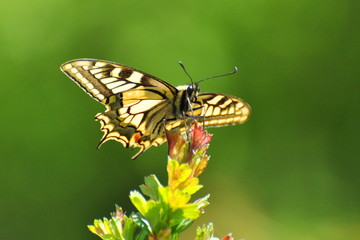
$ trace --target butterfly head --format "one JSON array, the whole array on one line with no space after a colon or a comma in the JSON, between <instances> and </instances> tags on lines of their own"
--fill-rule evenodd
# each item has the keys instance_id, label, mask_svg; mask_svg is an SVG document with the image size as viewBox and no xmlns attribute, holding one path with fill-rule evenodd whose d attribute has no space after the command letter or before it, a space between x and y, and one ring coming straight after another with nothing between
<instances>
[{"instance_id":1,"label":"butterfly head","mask_svg":"<svg viewBox=\"0 0 360 240\"><path fill-rule=\"evenodd\" d=\"M215 76L205 78L200 80L201 81L194 82L192 78L188 72L186 70L184 65L180 60L179 63L182 68L191 81L191 85L188 85L186 91L186 92L188 99L190 99L191 102L195 102L199 93L200 88L199 87L199 83L206 80L214 78L222 77L234 74L238 71L237 67L234 67L234 70L231 72L226 74Z\"/></svg>"},{"instance_id":2,"label":"butterfly head","mask_svg":"<svg viewBox=\"0 0 360 240\"><path fill-rule=\"evenodd\" d=\"M192 102L195 102L197 99L200 89L199 85L197 83L193 83L193 84L188 85L186 91L187 98Z\"/></svg>"}]
</instances>

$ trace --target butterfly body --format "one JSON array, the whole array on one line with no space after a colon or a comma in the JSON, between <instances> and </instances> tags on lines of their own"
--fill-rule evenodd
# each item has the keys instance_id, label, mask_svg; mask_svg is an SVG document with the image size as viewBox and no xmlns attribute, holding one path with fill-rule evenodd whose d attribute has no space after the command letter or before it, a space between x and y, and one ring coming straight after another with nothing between
<instances>
[{"instance_id":1,"label":"butterfly body","mask_svg":"<svg viewBox=\"0 0 360 240\"><path fill-rule=\"evenodd\" d=\"M132 158L134 159L151 146L158 146L166 141L165 130L178 128L184 130L187 123L197 117L203 120L205 126L216 127L246 122L250 112L250 108L243 100L229 95L210 93L199 93L199 87L198 83L175 87L155 77L130 67L111 62L92 59L80 59L65 63L61 66L61 70L72 79L86 92L93 98L107 107L105 112L97 114L95 118L100 121L101 130L105 133L98 146L111 139L118 141L126 147L139 147L140 151Z\"/></svg>"}]
</instances>

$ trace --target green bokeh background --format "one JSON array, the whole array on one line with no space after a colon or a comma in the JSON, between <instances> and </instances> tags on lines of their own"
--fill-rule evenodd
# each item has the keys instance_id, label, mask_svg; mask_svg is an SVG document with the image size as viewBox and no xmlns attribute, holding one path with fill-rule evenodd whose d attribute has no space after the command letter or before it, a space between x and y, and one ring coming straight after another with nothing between
<instances>
[{"instance_id":1,"label":"green bokeh background","mask_svg":"<svg viewBox=\"0 0 360 240\"><path fill-rule=\"evenodd\" d=\"M227 93L243 98L252 106L253 115L247 124L209 130L214 136L210 149L211 161L201 180L204 186L201 195L211 194L210 205L197 223L183 235L182 239L193 239L196 225L213 221L217 237L232 232L235 237L250 240L354 240L360 237L360 198L359 177L360 137L359 18L359 0L293 0L165 1L133 1L129 0L85 1L3 1L0 11L1 96L0 239L99 239L87 230L86 225L92 223L93 219L109 215L116 202L129 213L133 210L128 198L128 192L142 183L145 175L156 173L165 183L166 145L150 149L134 162L129 159L136 151L132 151L111 140L98 151L96 145L102 134L93 118L96 113L103 111L103 106L90 98L58 69L63 62L78 58L94 58L110 60L137 68L156 76L176 86L190 82L177 63L181 59L195 80L231 71L234 66L239 67L239 73L229 77L209 80L201 84L202 91Z\"/></svg>"}]
</instances>

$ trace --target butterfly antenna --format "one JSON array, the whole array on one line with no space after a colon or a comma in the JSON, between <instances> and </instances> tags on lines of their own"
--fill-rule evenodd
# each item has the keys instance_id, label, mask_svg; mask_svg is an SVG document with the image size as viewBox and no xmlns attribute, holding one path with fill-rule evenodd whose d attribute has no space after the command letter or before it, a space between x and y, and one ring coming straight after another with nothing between
<instances>
[{"instance_id":1,"label":"butterfly antenna","mask_svg":"<svg viewBox=\"0 0 360 240\"><path fill-rule=\"evenodd\" d=\"M179 64L182 68L186 74L190 79L192 83L193 85L194 83L194 82L192 78L189 74L185 68L184 63L183 65L182 61L179 61Z\"/></svg>"},{"instance_id":2,"label":"butterfly antenna","mask_svg":"<svg viewBox=\"0 0 360 240\"><path fill-rule=\"evenodd\" d=\"M214 78L222 77L230 75L237 73L238 69L237 67L234 67L234 70L231 72L226 74L215 76L210 77L206 78L203 79L197 82L197 84L203 81Z\"/></svg>"}]
</instances>

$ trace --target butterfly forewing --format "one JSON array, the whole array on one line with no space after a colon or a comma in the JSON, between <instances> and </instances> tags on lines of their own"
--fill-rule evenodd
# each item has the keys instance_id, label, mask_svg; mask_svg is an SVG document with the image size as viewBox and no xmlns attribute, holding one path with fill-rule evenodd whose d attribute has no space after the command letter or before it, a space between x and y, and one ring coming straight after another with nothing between
<instances>
[{"instance_id":1,"label":"butterfly forewing","mask_svg":"<svg viewBox=\"0 0 360 240\"><path fill-rule=\"evenodd\" d=\"M250 107L241 99L227 95L211 93L199 94L196 102L191 102L186 93L186 86L177 88L155 77L130 67L111 62L91 59L81 59L68 62L61 66L62 71L72 79L86 92L95 99L106 106L106 111L96 115L96 119L100 121L101 129L104 133L99 145L111 139L120 142L126 147L139 147L140 151L132 158L134 159L149 147L160 145L166 141L165 130L176 129L186 131L189 123L195 119L204 122L205 126L216 127L246 122L250 113ZM189 102L190 108L184 109Z\"/></svg>"},{"instance_id":2,"label":"butterfly forewing","mask_svg":"<svg viewBox=\"0 0 360 240\"><path fill-rule=\"evenodd\" d=\"M86 92L99 102L106 103L106 101L110 96L128 91L134 89L147 89L148 91L153 91L159 94L164 98L173 98L177 91L177 89L162 80L140 71L126 66L111 62L88 59L69 61L61 66L62 71L64 72L72 79ZM145 91L140 95L138 91L136 95L138 97L143 96L143 98L147 98Z\"/></svg>"}]
</instances>

